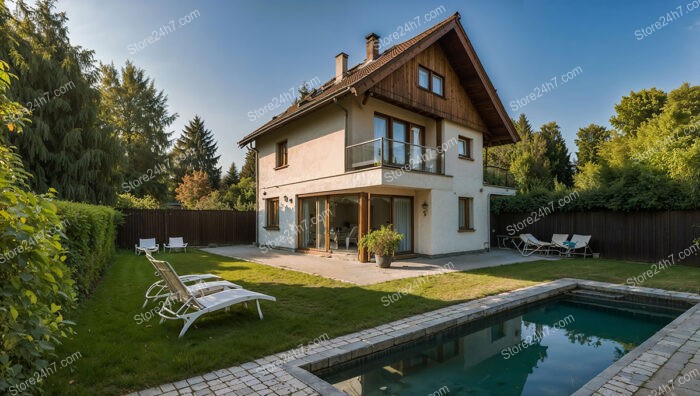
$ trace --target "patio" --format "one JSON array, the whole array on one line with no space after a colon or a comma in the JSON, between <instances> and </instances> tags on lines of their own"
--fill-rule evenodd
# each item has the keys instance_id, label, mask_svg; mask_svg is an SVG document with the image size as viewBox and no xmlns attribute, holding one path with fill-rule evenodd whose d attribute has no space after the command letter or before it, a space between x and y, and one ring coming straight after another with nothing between
<instances>
[{"instance_id":1,"label":"patio","mask_svg":"<svg viewBox=\"0 0 700 396\"><path fill-rule=\"evenodd\" d=\"M465 254L435 258L420 257L411 259L395 260L389 269L380 268L374 263L364 263L337 258L290 252L281 250L270 250L263 253L260 248L249 245L237 245L222 247L201 249L207 252L224 256L295 271L316 275L357 285L364 286L400 279L429 275L435 275L447 272L463 271L500 266L510 264L543 260L557 260L559 257L551 256L533 255L528 257L524 257L515 251L495 249L490 252Z\"/></svg>"}]
</instances>

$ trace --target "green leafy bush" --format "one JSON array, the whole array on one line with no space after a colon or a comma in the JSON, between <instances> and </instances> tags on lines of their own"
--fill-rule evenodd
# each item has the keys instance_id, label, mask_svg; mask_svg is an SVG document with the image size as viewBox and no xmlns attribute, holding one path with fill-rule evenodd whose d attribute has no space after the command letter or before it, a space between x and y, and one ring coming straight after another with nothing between
<instances>
[{"instance_id":1,"label":"green leafy bush","mask_svg":"<svg viewBox=\"0 0 700 396\"><path fill-rule=\"evenodd\" d=\"M61 242L62 226L53 197L54 190L45 195L39 195L29 192L28 182L29 174L23 170L21 159L8 146L0 145L0 243L0 283L2 287L0 298L0 394L9 394L11 387L32 377L33 373L47 366L47 359L53 356L54 345L71 333L70 322L63 320L61 312L74 305L75 298L74 285Z\"/></svg>"},{"instance_id":2,"label":"green leafy bush","mask_svg":"<svg viewBox=\"0 0 700 396\"><path fill-rule=\"evenodd\" d=\"M151 195L147 195L143 198L137 197L129 193L125 193L117 195L116 207L121 209L124 208L149 209L157 209L161 207L158 201Z\"/></svg>"},{"instance_id":3,"label":"green leafy bush","mask_svg":"<svg viewBox=\"0 0 700 396\"><path fill-rule=\"evenodd\" d=\"M378 230L372 231L362 237L359 244L360 249L367 249L374 253L377 256L392 256L398 247L404 236L401 234L393 230L391 226L383 226Z\"/></svg>"},{"instance_id":4,"label":"green leafy bush","mask_svg":"<svg viewBox=\"0 0 700 396\"><path fill-rule=\"evenodd\" d=\"M66 262L71 269L79 297L83 298L90 294L109 264L116 249L115 245L117 226L122 219L121 213L109 207L61 201L56 202L59 215L65 225L65 237L64 244L68 249Z\"/></svg>"}]
</instances>

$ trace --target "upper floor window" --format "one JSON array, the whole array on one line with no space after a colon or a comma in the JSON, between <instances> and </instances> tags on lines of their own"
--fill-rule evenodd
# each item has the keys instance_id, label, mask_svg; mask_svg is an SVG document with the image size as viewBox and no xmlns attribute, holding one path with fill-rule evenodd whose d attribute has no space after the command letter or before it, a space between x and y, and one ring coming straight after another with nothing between
<instances>
[{"instance_id":1,"label":"upper floor window","mask_svg":"<svg viewBox=\"0 0 700 396\"><path fill-rule=\"evenodd\" d=\"M429 70L419 66L419 74L418 83L420 87L426 89L426 90L430 90L430 72Z\"/></svg>"},{"instance_id":2,"label":"upper floor window","mask_svg":"<svg viewBox=\"0 0 700 396\"><path fill-rule=\"evenodd\" d=\"M473 139L464 137L465 136L459 136L458 141L458 154L460 158L465 159L473 159L472 153Z\"/></svg>"},{"instance_id":3,"label":"upper floor window","mask_svg":"<svg viewBox=\"0 0 700 396\"><path fill-rule=\"evenodd\" d=\"M288 165L288 153L287 140L277 143L276 158L276 168L284 167Z\"/></svg>"},{"instance_id":4,"label":"upper floor window","mask_svg":"<svg viewBox=\"0 0 700 396\"><path fill-rule=\"evenodd\" d=\"M432 92L433 93L440 96L444 96L444 77L422 66L418 66L418 83L419 87Z\"/></svg>"}]
</instances>

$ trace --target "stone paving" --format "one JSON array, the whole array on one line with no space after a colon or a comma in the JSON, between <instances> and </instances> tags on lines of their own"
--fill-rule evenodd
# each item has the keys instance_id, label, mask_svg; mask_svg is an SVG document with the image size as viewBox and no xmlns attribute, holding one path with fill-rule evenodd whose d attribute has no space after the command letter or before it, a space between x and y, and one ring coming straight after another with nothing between
<instances>
[{"instance_id":1,"label":"stone paving","mask_svg":"<svg viewBox=\"0 0 700 396\"><path fill-rule=\"evenodd\" d=\"M379 268L375 263L366 263L316 255L299 253L277 249L273 249L264 253L259 247L248 245L237 245L214 248L202 248L203 251L224 256L276 267L320 276L358 285L369 285L398 279L402 279L427 275L434 275L444 272L463 271L540 260L556 260L558 256L535 255L524 257L514 250L500 249L494 249L489 252L468 253L434 258L420 257L409 259L398 259L393 261L390 269Z\"/></svg>"},{"instance_id":2,"label":"stone paving","mask_svg":"<svg viewBox=\"0 0 700 396\"><path fill-rule=\"evenodd\" d=\"M561 279L555 281L456 305L414 316L302 348L273 355L251 362L138 392L132 395L345 395L338 390L309 372L321 369L400 344L421 338L427 334L433 333L480 318L544 299L576 288L682 300L696 305L644 343L587 383L574 395L661 395L658 386L664 384L670 388L669 380L673 381L674 389L664 394L685 395L700 395L700 299L698 295L572 279ZM684 381L695 369L698 375L688 381Z\"/></svg>"}]
</instances>

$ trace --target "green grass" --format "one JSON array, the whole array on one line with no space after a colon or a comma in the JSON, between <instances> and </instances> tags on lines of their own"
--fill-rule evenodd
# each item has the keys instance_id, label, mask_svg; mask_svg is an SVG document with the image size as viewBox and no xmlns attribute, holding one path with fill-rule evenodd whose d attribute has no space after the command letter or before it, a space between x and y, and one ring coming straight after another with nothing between
<instances>
[{"instance_id":1,"label":"green grass","mask_svg":"<svg viewBox=\"0 0 700 396\"><path fill-rule=\"evenodd\" d=\"M65 317L76 322L77 335L56 349L59 360L79 351L82 357L73 364L48 377L45 387L49 394L121 394L231 366L292 348L327 333L331 338L455 303L566 277L621 283L647 270L650 264L588 259L541 261L442 275L421 283L395 303L385 306L381 297L401 290L414 280L398 280L365 287L358 287L324 278L199 252L157 255L169 261L180 274L210 272L250 289L275 296L278 302L261 302L265 320L259 321L253 305L247 311L240 305L227 313L211 314L200 319L182 339L177 338L182 322L169 321L160 326L156 317L139 325L134 317L156 307L151 305L142 310L143 294L148 285L156 280L153 270L144 257L121 250L91 298ZM642 286L697 292L700 279L700 268L676 266L664 270L645 282Z\"/></svg>"}]
</instances>

